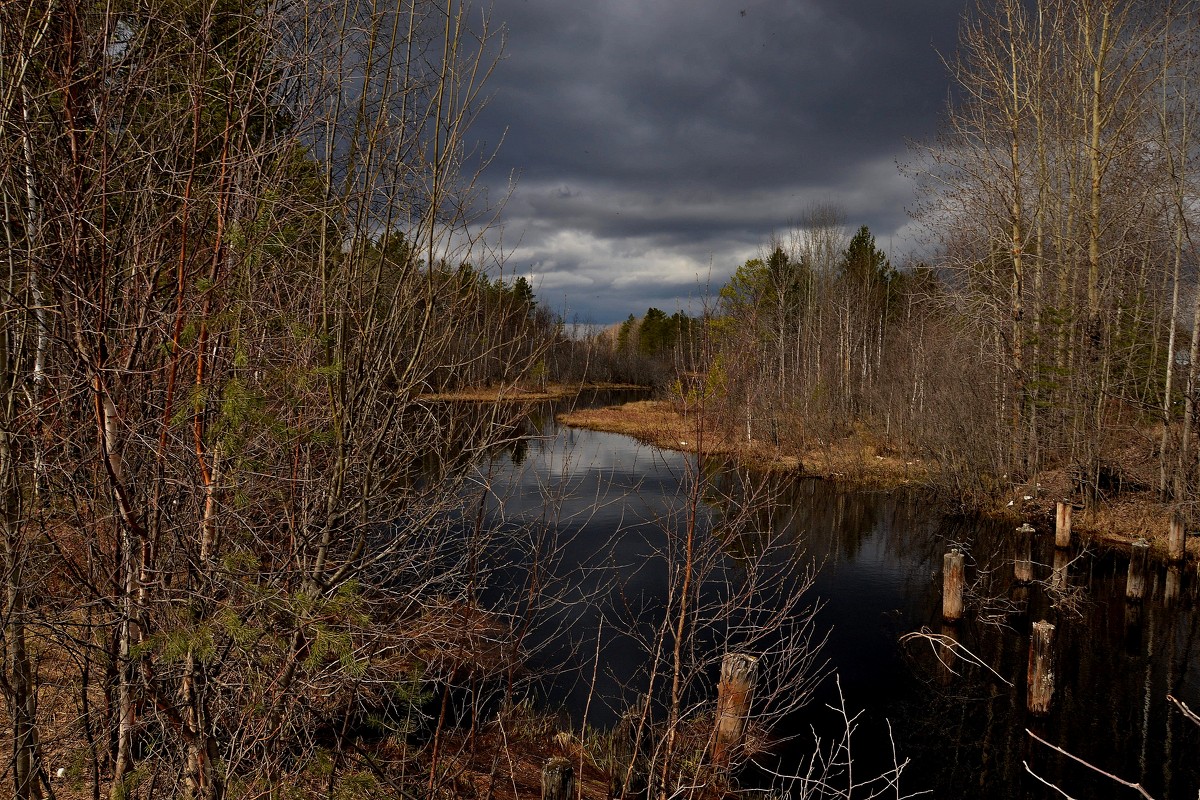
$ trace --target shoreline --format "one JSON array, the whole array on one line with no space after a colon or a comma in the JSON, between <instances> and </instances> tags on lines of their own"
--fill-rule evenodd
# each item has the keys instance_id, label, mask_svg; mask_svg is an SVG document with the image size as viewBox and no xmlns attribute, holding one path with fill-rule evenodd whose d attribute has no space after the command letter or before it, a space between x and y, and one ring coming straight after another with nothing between
<instances>
[{"instance_id":1,"label":"shoreline","mask_svg":"<svg viewBox=\"0 0 1200 800\"><path fill-rule=\"evenodd\" d=\"M834 480L877 490L886 490L923 485L928 470L921 459L906 459L867 442L845 440L794 452L768 442L754 441L746 443L703 426L704 419L699 413L688 416L679 413L671 402L660 400L642 400L609 407L576 410L559 414L557 420L568 426L625 435L659 448L708 456L721 456L731 458L750 468L766 471L795 472L803 476Z\"/></svg>"},{"instance_id":2,"label":"shoreline","mask_svg":"<svg viewBox=\"0 0 1200 800\"><path fill-rule=\"evenodd\" d=\"M571 427L626 435L658 448L707 456L728 457L751 469L793 473L797 476L828 480L869 491L891 491L902 489L935 493L930 479L937 466L917 457L904 457L859 435L794 452L768 442L753 441L745 443L704 428L702 414L682 415L671 401L641 400L614 406L559 413L558 422ZM973 511L982 517L1012 522L1014 529L1023 523L1031 523L1040 534L1054 534L1057 500L1071 500L1075 510L1071 532L1080 540L1110 549L1128 550L1136 539L1146 538L1156 557L1164 557L1172 506L1140 492L1118 497L1089 510L1063 490L1063 475L1048 471L1042 480L1012 488ZM1199 536L1188 536L1188 558L1200 556Z\"/></svg>"},{"instance_id":3,"label":"shoreline","mask_svg":"<svg viewBox=\"0 0 1200 800\"><path fill-rule=\"evenodd\" d=\"M539 389L528 389L513 385L505 385L493 387L478 387L442 392L433 392L419 395L417 399L442 402L503 403L538 402L567 399L589 391L651 391L648 387L631 384L597 382L577 384L550 384Z\"/></svg>"}]
</instances>

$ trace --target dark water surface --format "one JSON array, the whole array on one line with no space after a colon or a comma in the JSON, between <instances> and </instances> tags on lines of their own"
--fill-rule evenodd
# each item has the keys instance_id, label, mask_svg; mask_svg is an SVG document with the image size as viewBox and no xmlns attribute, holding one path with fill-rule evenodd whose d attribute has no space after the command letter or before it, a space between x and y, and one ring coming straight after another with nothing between
<instances>
[{"instance_id":1,"label":"dark water surface","mask_svg":"<svg viewBox=\"0 0 1200 800\"><path fill-rule=\"evenodd\" d=\"M809 478L782 483L768 524L793 550L791 569L818 568L808 602L821 604L816 625L828 638L823 651L838 678L826 677L807 706L781 723L774 767L790 771L812 752L812 735L838 736L840 717L827 708L842 693L849 713L859 712L852 745L857 775L889 768L894 747L900 761L909 760L900 786L940 798L1047 798L1064 796L1030 776L1025 765L1075 799L1140 796L1032 740L1026 729L1129 782L1140 782L1156 800L1197 797L1200 786L1200 731L1167 701L1168 693L1200 711L1200 676L1195 563L1180 572L1152 564L1144 603L1125 602L1126 557L1094 551L1055 553L1051 536L1042 530L1034 540L1035 584L1025 587L1014 582L1012 526L946 517L907 495L849 492ZM632 620L661 610L667 579L659 552L680 523L680 483L689 465L686 455L655 450L622 436L556 427L547 417L539 421L539 434L492 465L490 516L507 524L533 524L555 539L554 554L538 578L547 587L557 582L562 600L530 641L542 640L544 665L560 667L548 690L550 701L593 724L609 725L638 688L635 676L648 658L633 636L602 627L617 608ZM1031 623L1042 618L1056 623L1056 690L1050 715L1040 719L1027 714L1024 683ZM952 628L940 623L941 556L952 543L968 551L968 617ZM952 637L991 669L977 666L926 639L901 641L906 634L922 631ZM703 527L720 524L720 510L705 505L699 517Z\"/></svg>"}]
</instances>

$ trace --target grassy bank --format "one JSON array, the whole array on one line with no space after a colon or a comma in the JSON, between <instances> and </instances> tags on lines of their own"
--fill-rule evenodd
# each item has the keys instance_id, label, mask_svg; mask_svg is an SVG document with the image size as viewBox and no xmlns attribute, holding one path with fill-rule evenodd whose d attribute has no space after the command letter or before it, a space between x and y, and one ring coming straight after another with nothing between
<instances>
[{"instance_id":1,"label":"grassy bank","mask_svg":"<svg viewBox=\"0 0 1200 800\"><path fill-rule=\"evenodd\" d=\"M567 399L586 391L604 391L645 390L647 387L630 384L608 383L585 383L583 384L549 384L543 387L530 388L508 385L489 387L474 387L446 392L430 393L422 395L422 399L437 401L497 403L540 402Z\"/></svg>"},{"instance_id":2,"label":"grassy bank","mask_svg":"<svg viewBox=\"0 0 1200 800\"><path fill-rule=\"evenodd\" d=\"M575 410L557 417L563 424L586 429L623 434L663 449L728 457L750 467L793 472L798 475L833 480L871 490L888 490L904 487L934 490L939 472L938 464L897 452L864 433L794 448L718 432L699 414L684 415L677 404L660 400L647 400L602 408ZM1159 500L1148 489L1135 489L1115 496L1088 509L1077 503L1072 528L1083 538L1108 547L1125 547L1138 538L1146 538L1154 550L1164 555L1172 506ZM1061 499L1075 501L1069 476L1062 470L1042 472L1035 481L999 492L978 508L985 516L1011 520L1015 526L1027 521L1042 532L1054 531L1056 504ZM1191 556L1200 555L1200 542L1188 541Z\"/></svg>"},{"instance_id":3,"label":"grassy bank","mask_svg":"<svg viewBox=\"0 0 1200 800\"><path fill-rule=\"evenodd\" d=\"M685 415L671 401L647 400L600 408L582 409L559 415L559 421L570 426L627 435L660 448L731 458L753 468L796 472L802 475L839 480L875 488L888 488L921 483L925 476L925 465L919 460L902 458L873 443L857 439L847 439L820 443L798 451L768 442L744 439L736 434L706 426L706 418L700 414Z\"/></svg>"}]
</instances>

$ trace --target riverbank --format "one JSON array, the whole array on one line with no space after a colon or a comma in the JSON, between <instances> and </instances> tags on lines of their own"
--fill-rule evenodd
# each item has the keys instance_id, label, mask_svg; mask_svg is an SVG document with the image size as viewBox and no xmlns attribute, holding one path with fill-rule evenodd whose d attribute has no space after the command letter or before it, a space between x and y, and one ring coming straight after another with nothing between
<instances>
[{"instance_id":1,"label":"riverbank","mask_svg":"<svg viewBox=\"0 0 1200 800\"><path fill-rule=\"evenodd\" d=\"M644 400L600 408L580 409L558 415L559 422L570 426L626 435L660 448L711 456L725 456L756 469L792 472L807 476L831 479L875 489L890 489L908 485L922 485L926 476L926 466L920 459L904 459L872 442L861 439L847 439L821 443L797 452L772 443L755 440L746 441L735 435L705 426L705 418L700 414L683 415L672 402L656 400Z\"/></svg>"},{"instance_id":2,"label":"riverbank","mask_svg":"<svg viewBox=\"0 0 1200 800\"><path fill-rule=\"evenodd\" d=\"M513 385L505 385L490 387L474 387L451 391L423 394L419 399L448 402L499 403L540 402L568 399L590 391L648 391L647 387L631 384L609 383L585 383L581 384L549 384L543 387L531 389Z\"/></svg>"},{"instance_id":3,"label":"riverbank","mask_svg":"<svg viewBox=\"0 0 1200 800\"><path fill-rule=\"evenodd\" d=\"M938 464L899 453L861 433L838 440L817 443L797 451L767 442L746 440L707 428L702 414L683 415L677 404L660 400L647 400L600 408L580 409L557 416L564 425L626 435L663 449L727 457L752 468L791 472L801 476L825 479L869 490L934 490ZM1080 537L1106 547L1127 548L1133 541L1144 537L1158 554L1166 554L1166 539L1173 508L1146 491L1129 491L1090 509L1076 504L1072 528ZM1028 484L1015 487L990 499L978 509L986 517L1010 521L1016 526L1026 522L1043 532L1053 532L1058 500L1073 501L1071 480L1065 471L1046 471ZM1200 555L1200 537L1189 536L1188 548L1191 558Z\"/></svg>"}]
</instances>

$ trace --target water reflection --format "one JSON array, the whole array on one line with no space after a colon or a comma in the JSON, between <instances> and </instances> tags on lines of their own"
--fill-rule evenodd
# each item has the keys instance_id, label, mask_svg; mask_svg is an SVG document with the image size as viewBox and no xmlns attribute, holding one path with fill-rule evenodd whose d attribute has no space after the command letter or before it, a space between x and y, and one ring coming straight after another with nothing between
<instances>
[{"instance_id":1,"label":"water reflection","mask_svg":"<svg viewBox=\"0 0 1200 800\"><path fill-rule=\"evenodd\" d=\"M817 569L812 599L826 601L816 620L830 635L823 653L837 670L849 709L864 709L855 734L856 771L889 768L894 750L912 761L903 783L906 790L931 789L934 797L1035 798L1059 796L1027 774L1024 764L1075 797L1117 797L1119 786L1031 740L1026 729L1127 780L1141 782L1155 798L1195 798L1200 787L1200 730L1169 704L1167 694L1200 708L1195 573L1147 563L1141 602L1125 601L1131 559L1118 553L1055 549L1052 532L1014 537L1014 526L939 515L914 496L844 491L821 481L772 479L778 498L755 513L757 533L794 545L794 570ZM665 579L661 573L662 523L676 509L685 456L648 449L624 437L555 428L543 417L537 436L494 466L494 512L507 520L554 519L558 578L572 586L570 604L544 629L547 640L568 631L564 647L549 651L568 677L580 677L596 646L601 612L597 603L620 599L632 617L662 605ZM1031 625L1042 619L1054 623L1055 694L1048 715L1034 719L1025 709ZM786 721L778 766L788 770L811 751L811 735L836 733L838 721L823 706L836 700L836 688L827 680L814 701ZM643 658L631 638L604 638L593 707L630 690ZM953 544L968 553L967 616L955 626L940 626L942 554ZM564 680L551 689L553 699L578 713L589 693L588 680ZM757 540L744 529L725 533L732 564L755 549ZM901 646L901 636L920 630L936 631L934 645ZM723 511L709 503L704 522L720 531ZM722 591L720 581L702 591Z\"/></svg>"}]
</instances>

